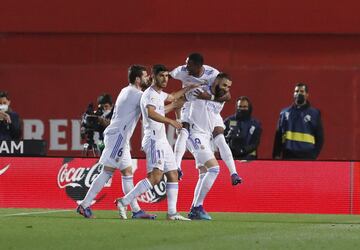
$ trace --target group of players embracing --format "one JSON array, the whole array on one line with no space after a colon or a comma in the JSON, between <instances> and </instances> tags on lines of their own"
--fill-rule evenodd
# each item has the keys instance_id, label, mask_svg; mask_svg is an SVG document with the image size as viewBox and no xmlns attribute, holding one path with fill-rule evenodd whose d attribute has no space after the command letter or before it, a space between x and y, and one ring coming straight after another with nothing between
<instances>
[{"instance_id":1,"label":"group of players embracing","mask_svg":"<svg viewBox=\"0 0 360 250\"><path fill-rule=\"evenodd\" d=\"M220 171L219 164L214 154L215 149L219 150L221 158L229 169L232 185L240 184L242 180L237 174L234 160L230 149L225 140L223 119L220 114L225 102L231 99L229 91L232 83L230 76L210 66L204 64L203 56L198 53L191 53L186 60L186 64L178 67L171 71L161 64L153 65L151 75L148 75L146 67L139 65L131 65L128 71L129 85L122 89L116 101L112 118L110 124L104 132L104 140L105 148L100 158L99 162L103 167L101 172L93 182L84 199L77 208L77 212L87 218L94 218L93 214L90 208L92 202L113 174L116 169L120 169L122 176L122 188L125 195L115 201L121 219L127 219L126 208L130 205L133 219L155 219L157 215L149 214L140 208L136 198L149 190L160 182L164 174L167 178L166 187L167 202L168 206L167 219L187 221L194 220L211 220L210 215L203 209L203 202L214 183ZM182 178L181 160L187 148L193 154L199 174L190 211L186 218L177 212L178 188L178 181ZM147 176L134 186L133 181L132 161L129 142L141 114L144 134L142 141L142 148L146 155L147 171ZM179 131L174 151L168 141L166 135L165 124L171 125ZM170 94L164 92L170 77L182 81L182 89ZM177 112L177 120L170 119L165 115L172 111Z\"/></svg>"}]
</instances>

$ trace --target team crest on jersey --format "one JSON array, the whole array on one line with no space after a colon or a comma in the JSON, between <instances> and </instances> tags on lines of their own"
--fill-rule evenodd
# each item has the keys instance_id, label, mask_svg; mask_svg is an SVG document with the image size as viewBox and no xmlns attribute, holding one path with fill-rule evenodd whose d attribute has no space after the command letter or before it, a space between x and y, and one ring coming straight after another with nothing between
<instances>
[{"instance_id":1,"label":"team crest on jersey","mask_svg":"<svg viewBox=\"0 0 360 250\"><path fill-rule=\"evenodd\" d=\"M305 124L306 122L310 122L311 120L311 116L309 114L305 116L304 119Z\"/></svg>"},{"instance_id":2,"label":"team crest on jersey","mask_svg":"<svg viewBox=\"0 0 360 250\"><path fill-rule=\"evenodd\" d=\"M160 160L158 160L157 164L160 165L162 164L162 161Z\"/></svg>"},{"instance_id":3,"label":"team crest on jersey","mask_svg":"<svg viewBox=\"0 0 360 250\"><path fill-rule=\"evenodd\" d=\"M200 149L203 150L206 148L202 145L200 145Z\"/></svg>"}]
</instances>

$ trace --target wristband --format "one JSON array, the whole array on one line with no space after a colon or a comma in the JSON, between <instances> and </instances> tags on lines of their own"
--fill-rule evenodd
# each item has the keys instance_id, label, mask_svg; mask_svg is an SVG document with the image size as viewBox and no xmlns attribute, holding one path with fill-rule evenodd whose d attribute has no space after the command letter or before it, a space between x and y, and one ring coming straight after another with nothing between
<instances>
[{"instance_id":1,"label":"wristband","mask_svg":"<svg viewBox=\"0 0 360 250\"><path fill-rule=\"evenodd\" d=\"M214 101L215 100L215 96L213 95L211 95L211 101Z\"/></svg>"}]
</instances>

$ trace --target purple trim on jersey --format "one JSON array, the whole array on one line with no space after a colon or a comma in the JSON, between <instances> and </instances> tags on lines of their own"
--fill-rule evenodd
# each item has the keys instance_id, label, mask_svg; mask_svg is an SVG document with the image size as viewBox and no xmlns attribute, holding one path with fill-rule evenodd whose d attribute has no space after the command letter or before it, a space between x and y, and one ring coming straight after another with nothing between
<instances>
[{"instance_id":1,"label":"purple trim on jersey","mask_svg":"<svg viewBox=\"0 0 360 250\"><path fill-rule=\"evenodd\" d=\"M215 71L212 69L206 70L205 68L204 74L209 75L210 75Z\"/></svg>"},{"instance_id":2,"label":"purple trim on jersey","mask_svg":"<svg viewBox=\"0 0 360 250\"><path fill-rule=\"evenodd\" d=\"M155 140L151 139L150 142L150 146L151 150L150 151L151 163L154 164L156 163L156 151L155 144Z\"/></svg>"},{"instance_id":3,"label":"purple trim on jersey","mask_svg":"<svg viewBox=\"0 0 360 250\"><path fill-rule=\"evenodd\" d=\"M220 171L220 168L218 167L212 167L207 170L207 171L211 173L216 173L217 175Z\"/></svg>"},{"instance_id":4,"label":"purple trim on jersey","mask_svg":"<svg viewBox=\"0 0 360 250\"><path fill-rule=\"evenodd\" d=\"M166 183L166 187L167 191L169 189L178 189L178 183Z\"/></svg>"},{"instance_id":5,"label":"purple trim on jersey","mask_svg":"<svg viewBox=\"0 0 360 250\"><path fill-rule=\"evenodd\" d=\"M152 187L148 180L145 179L141 181L141 185L142 183L143 185L146 189L151 189Z\"/></svg>"},{"instance_id":6,"label":"purple trim on jersey","mask_svg":"<svg viewBox=\"0 0 360 250\"><path fill-rule=\"evenodd\" d=\"M120 133L117 140L112 152L110 156L110 158L115 158L117 153L118 153L119 148L121 145L121 141L122 143L123 137L121 133Z\"/></svg>"},{"instance_id":7,"label":"purple trim on jersey","mask_svg":"<svg viewBox=\"0 0 360 250\"><path fill-rule=\"evenodd\" d=\"M126 181L129 181L133 179L133 176L122 176L122 179Z\"/></svg>"}]
</instances>

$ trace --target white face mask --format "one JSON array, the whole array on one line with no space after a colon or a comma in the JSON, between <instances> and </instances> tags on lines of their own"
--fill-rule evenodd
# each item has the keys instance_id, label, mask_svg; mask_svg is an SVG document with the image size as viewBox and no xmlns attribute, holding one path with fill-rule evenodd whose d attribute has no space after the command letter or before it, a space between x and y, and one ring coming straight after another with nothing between
<instances>
[{"instance_id":1,"label":"white face mask","mask_svg":"<svg viewBox=\"0 0 360 250\"><path fill-rule=\"evenodd\" d=\"M104 109L103 114L102 116L105 117L112 111L110 110L105 110Z\"/></svg>"},{"instance_id":2,"label":"white face mask","mask_svg":"<svg viewBox=\"0 0 360 250\"><path fill-rule=\"evenodd\" d=\"M4 112L8 111L8 107L10 107L6 104L2 104L1 106L0 104L0 111L3 111Z\"/></svg>"}]
</instances>

